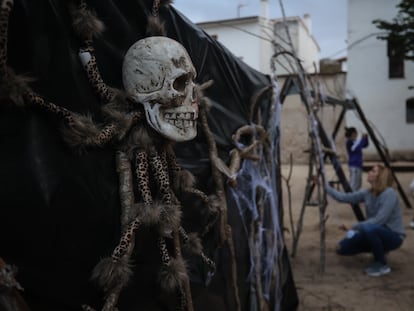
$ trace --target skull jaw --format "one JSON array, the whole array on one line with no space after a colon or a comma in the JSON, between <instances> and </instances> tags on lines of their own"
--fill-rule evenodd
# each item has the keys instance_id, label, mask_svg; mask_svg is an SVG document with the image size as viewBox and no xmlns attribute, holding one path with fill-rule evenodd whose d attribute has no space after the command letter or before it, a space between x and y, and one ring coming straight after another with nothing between
<instances>
[{"instance_id":1,"label":"skull jaw","mask_svg":"<svg viewBox=\"0 0 414 311\"><path fill-rule=\"evenodd\" d=\"M165 115L163 116L160 109L161 105L157 103L152 106L147 102L143 104L145 111L146 119L149 125L158 133L169 140L177 142L183 142L191 140L195 138L197 134L197 124L196 119L198 111L189 108L179 107L177 112L173 112L173 110L169 110L170 114L175 113L176 118L170 119L166 119ZM177 116L181 113L189 113L196 116L190 119L188 118L181 118ZM184 108L185 112L182 112Z\"/></svg>"}]
</instances>

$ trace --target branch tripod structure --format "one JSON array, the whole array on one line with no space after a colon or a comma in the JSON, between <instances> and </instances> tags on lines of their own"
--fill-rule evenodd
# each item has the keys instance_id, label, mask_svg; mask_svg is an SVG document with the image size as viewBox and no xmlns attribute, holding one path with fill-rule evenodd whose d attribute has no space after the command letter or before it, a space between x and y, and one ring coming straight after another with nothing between
<instances>
[{"instance_id":1,"label":"branch tripod structure","mask_svg":"<svg viewBox=\"0 0 414 311\"><path fill-rule=\"evenodd\" d=\"M357 100L341 100L328 96L323 96L324 100L323 104L337 105L341 106L342 110L334 128L332 139L330 139L317 115L309 107L308 100L300 89L301 84L296 81L294 77L289 77L285 82L280 93L280 102L283 104L288 94L293 94L300 95L303 103L305 104L308 116L311 120L312 126L310 132L311 139L309 153L308 170L308 174L304 197L296 231L292 230L293 235L292 250L291 257L295 256L303 224L304 214L307 206L318 206L320 210L320 259L320 270L324 273L325 257L325 225L327 218L325 213L326 207L326 195L324 187L325 183L324 164L328 157L335 172L337 179L337 184L346 192L351 192L352 190L345 174L342 168L341 163L335 151L334 141L345 116L346 110L355 110L359 116L369 135L370 140L373 142L384 165L390 169L400 195L407 208L413 208L399 182L392 166L384 151L381 147L379 141L364 114ZM358 204L351 204L353 212L357 221L361 221L365 218ZM309 96L321 98L320 94L311 91Z\"/></svg>"},{"instance_id":2,"label":"branch tripod structure","mask_svg":"<svg viewBox=\"0 0 414 311\"><path fill-rule=\"evenodd\" d=\"M325 224L327 219L326 212L326 193L324 183L325 183L323 171L323 163L321 163L317 147L317 143L312 135L311 136L310 149L308 150L309 154L308 161L308 173L304 196L296 231L294 234L292 244L292 251L291 256L295 258L298 243L302 230L305 211L306 207L311 206L319 208L320 244L320 271L325 272L326 250L326 242L325 244L326 231Z\"/></svg>"}]
</instances>

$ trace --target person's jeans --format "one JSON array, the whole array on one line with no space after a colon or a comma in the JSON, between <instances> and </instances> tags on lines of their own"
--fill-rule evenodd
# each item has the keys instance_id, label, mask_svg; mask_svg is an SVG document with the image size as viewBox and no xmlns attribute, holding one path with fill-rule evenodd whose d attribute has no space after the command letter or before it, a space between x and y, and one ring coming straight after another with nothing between
<instances>
[{"instance_id":1,"label":"person's jeans","mask_svg":"<svg viewBox=\"0 0 414 311\"><path fill-rule=\"evenodd\" d=\"M361 188L362 182L362 168L356 167L349 167L350 175L350 186L352 190L353 191L357 191Z\"/></svg>"},{"instance_id":2,"label":"person's jeans","mask_svg":"<svg viewBox=\"0 0 414 311\"><path fill-rule=\"evenodd\" d=\"M350 238L346 238L340 241L337 253L340 255L353 255L365 252L372 252L374 256L374 260L383 264L386 264L385 253L397 249L402 245L403 239L399 233L394 232L386 227L375 224L365 224Z\"/></svg>"}]
</instances>

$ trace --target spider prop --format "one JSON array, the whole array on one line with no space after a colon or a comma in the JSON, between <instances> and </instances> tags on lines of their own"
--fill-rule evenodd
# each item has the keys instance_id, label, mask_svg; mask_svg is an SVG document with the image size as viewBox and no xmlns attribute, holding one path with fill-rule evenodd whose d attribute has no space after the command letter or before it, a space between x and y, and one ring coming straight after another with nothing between
<instances>
[{"instance_id":1,"label":"spider prop","mask_svg":"<svg viewBox=\"0 0 414 311\"><path fill-rule=\"evenodd\" d=\"M96 47L113 41L97 40L104 29L104 24L83 0L50 3L49 8L59 5L61 19L70 21L71 26L63 29L69 33L70 61L75 49L77 57L71 67L83 69L80 73L87 90L78 106L70 101L57 104L48 96L40 96L45 91L35 80L14 72L9 61L18 73L23 71L8 48L8 43L15 44L16 36L8 38L9 21L16 22L10 16L17 11L21 14L26 5L13 0L2 0L0 15L0 100L4 108L17 113L30 110L42 117L48 115L48 124L61 126L61 139L80 157L87 157L89 153L108 150L114 158L116 173L109 175L103 189L118 187L109 197L113 200L106 210L101 210L97 200L82 203L88 218L80 221L83 226L75 238L83 237L91 222L99 227L98 233L91 235L90 242L100 244L90 251L84 251L86 243L59 246L64 250L56 253L67 255L70 251L77 252L72 259L58 258L43 265L47 268L50 263L57 265L64 259L67 267L61 280L77 269L84 269L75 277L71 277L68 286L80 281L88 293L71 292L68 296L78 295L75 308L84 302L83 310L154 309L193 310L193 295L200 293L198 286L205 288L212 283L215 291L227 291L219 296L222 309L244 310L246 303L264 308L272 304L277 310L279 295L279 252L282 245L278 225L278 214L276 209L274 168L266 165L273 160L268 146L270 140L259 117L235 131L232 138L235 148L230 151L229 166L220 158L216 140L206 119L211 103L203 92L214 82L208 81L200 85L195 82L196 70L186 50L180 43L167 37L157 14L169 5L169 1L153 1L146 25L147 35L131 45L132 39L122 46L122 63L111 67L122 68L122 86L112 87L120 77L107 84L100 71L113 64L107 63L102 68L97 60L102 56ZM200 190L192 174L180 166L174 149L176 142L187 142L197 137L199 132L206 142L211 172L208 186ZM71 188L53 204L59 212L70 206L59 199L73 193L75 188ZM226 198L228 193L236 198L237 209L228 212ZM71 211L66 229L74 230L72 221L77 221L78 210ZM29 270L25 275L32 288L37 285L29 263ZM263 115L255 98L251 115ZM242 243L233 244L233 237L239 233L246 234ZM97 288L84 284L85 274L90 275ZM49 242L49 226L39 237ZM39 294L32 301L42 304L45 296ZM138 281L151 279L149 289ZM13 207L21 205L12 203L6 213L15 213ZM83 102L93 95L94 106ZM225 187L222 176L227 176L230 189ZM16 246L7 240L6 248L14 250ZM61 272L64 268L53 266L52 271ZM208 293L196 303L214 296ZM66 232L55 240L58 245L60 237L70 237ZM103 14L112 1L101 7ZM92 112L84 113L84 103ZM83 193L70 202L76 204ZM20 5L19 10L12 11L13 5ZM130 6L137 8L141 0ZM91 170L82 175L89 178ZM78 263L79 267L73 268L71 263ZM100 220L111 222L101 225ZM101 217L95 213L107 213ZM60 297L52 297L56 302Z\"/></svg>"},{"instance_id":2,"label":"spider prop","mask_svg":"<svg viewBox=\"0 0 414 311\"><path fill-rule=\"evenodd\" d=\"M103 104L102 110L108 122L102 126L95 123L90 117L78 114L47 101L30 89L26 80L16 76L6 64L7 49L7 21L14 2L7 0L2 2L1 13L2 59L1 70L6 96L16 105L37 107L58 115L64 119L65 125L63 137L74 148L104 147L110 144L116 148L116 166L119 178L119 193L122 209L121 221L122 233L119 243L108 258L102 259L95 267L92 277L102 288L106 297L102 310L115 310L120 292L128 282L132 272L130 258L134 248L135 235L141 226L156 227L157 240L161 261L159 276L160 286L167 291L178 291L181 303L180 309L192 310L189 282L181 251L185 250L198 254L213 274L216 265L203 252L197 233L187 234L181 223L182 206L179 198L183 195L191 196L208 210L212 217L205 230L213 224L217 213L217 199L193 188L194 180L191 174L178 166L172 146L174 142L192 139L196 134L198 111L197 95L202 90L194 84L195 70L185 49L176 41L160 36L143 39L132 46L125 57L124 68L124 81L126 92L109 88L103 81L97 67L91 40L102 30L103 25L86 6L83 1L69 3L74 29L82 40L84 45L79 49L79 56L92 87ZM92 310L90 306L85 305L83 309Z\"/></svg>"}]
</instances>

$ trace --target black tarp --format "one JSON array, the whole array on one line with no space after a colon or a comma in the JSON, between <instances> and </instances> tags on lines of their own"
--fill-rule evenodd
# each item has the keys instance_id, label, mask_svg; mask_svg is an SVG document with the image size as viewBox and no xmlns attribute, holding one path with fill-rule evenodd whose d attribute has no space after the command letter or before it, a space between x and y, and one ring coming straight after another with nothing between
<instances>
[{"instance_id":1,"label":"black tarp","mask_svg":"<svg viewBox=\"0 0 414 311\"><path fill-rule=\"evenodd\" d=\"M120 228L119 218L120 210L114 150L110 147L90 150L81 154L74 152L61 140L60 121L55 116L33 109L9 109L2 106L0 117L0 257L19 268L17 279L25 289L23 295L33 311L60 311L79 310L82 304L99 305L102 295L90 281L90 275L93 268L102 257L110 253L118 241ZM32 89L48 100L76 112L100 117L100 105L87 80L77 56L79 41L72 29L65 0L16 0L12 11L9 24L8 65L19 74L24 74L36 79L30 84ZM173 8L162 8L159 15L165 23L168 36L180 42L187 48L197 70L197 82L201 83L213 78L215 84L205 93L215 103L220 103L210 110L209 124L215 136L220 154L224 158L232 147L231 134L242 125L249 123L252 96L264 87L271 86L270 78L250 68L212 39ZM94 43L98 65L104 81L111 86L122 89L121 68L123 56L130 45L144 36L152 1L131 0L127 1L91 0L86 2L105 24L105 31ZM156 247L150 232L142 232L136 250L135 276L121 296L119 310L172 310L171 297L160 296L156 286L154 270L148 267L154 261L152 249ZM217 254L223 263L208 288L197 283L197 274L192 280L195 310L233 310L226 291L226 268L226 251ZM190 168L196 176L210 176L207 149L204 138L199 136L193 141L176 147L181 165ZM245 279L248 272L247 252L248 246L244 244L238 251L239 269L239 282L243 310L247 307L248 288ZM298 302L288 263L284 265L288 277L284 279L282 310L294 310ZM264 123L269 121L270 96L261 99Z\"/></svg>"}]
</instances>

